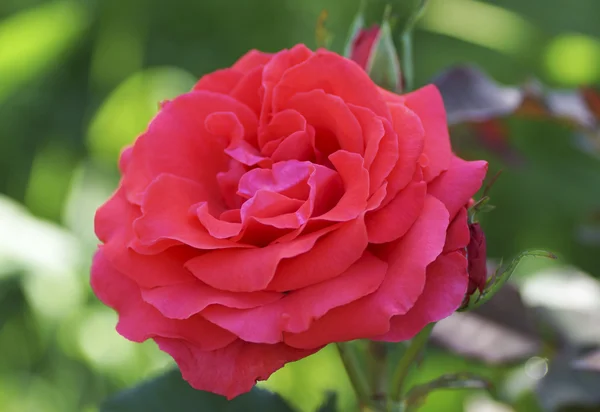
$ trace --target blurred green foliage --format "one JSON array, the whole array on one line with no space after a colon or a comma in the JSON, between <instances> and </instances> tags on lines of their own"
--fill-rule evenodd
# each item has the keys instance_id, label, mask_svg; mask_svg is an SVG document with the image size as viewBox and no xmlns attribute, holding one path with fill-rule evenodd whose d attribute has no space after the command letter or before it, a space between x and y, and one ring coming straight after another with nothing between
<instances>
[{"instance_id":1,"label":"blurred green foliage","mask_svg":"<svg viewBox=\"0 0 600 412\"><path fill-rule=\"evenodd\" d=\"M229 64L252 47L272 52L302 42L314 48L316 19L323 8L329 11L328 30L334 34L332 48L340 52L359 0L215 0L166 2L155 0L3 0L0 4L0 408L4 412L83 412L95 410L102 399L172 365L152 343L132 344L113 331L117 316L94 299L88 284L88 269L96 241L92 230L94 211L115 188L118 180L116 165L119 150L145 128L159 101L188 90L198 76ZM519 83L532 75L557 88L600 83L600 3L596 0L432 0L416 34L415 53L417 83L424 84L449 65L474 62L503 83ZM477 145L456 144L465 156L490 159L492 173L502 168L506 171L491 193L496 210L484 218L491 258L509 257L525 248L547 248L562 257L559 265L574 265L600 278L600 233L592 217L600 208L600 153L581 149L571 129L540 121L509 120L510 142L526 161L520 167L503 164L501 158ZM325 389L338 391L340 410L348 410L354 402L350 387L334 349L327 348L316 355L284 368L263 385L276 390L301 411L312 411L324 401ZM498 380L517 369L484 367L437 351L424 364L427 378L469 367ZM443 392L431 396L423 411L462 411L470 392ZM513 406L529 411L534 410L526 395L513 396ZM519 269L520 277L550 264L535 260Z\"/></svg>"}]
</instances>

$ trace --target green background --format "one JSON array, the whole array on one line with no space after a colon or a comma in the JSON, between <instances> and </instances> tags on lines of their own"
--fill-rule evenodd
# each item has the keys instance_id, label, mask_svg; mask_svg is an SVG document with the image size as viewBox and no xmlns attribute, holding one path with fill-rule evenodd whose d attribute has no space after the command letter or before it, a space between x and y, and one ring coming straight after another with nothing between
<instances>
[{"instance_id":1,"label":"green background","mask_svg":"<svg viewBox=\"0 0 600 412\"><path fill-rule=\"evenodd\" d=\"M93 212L110 195L118 180L116 162L120 149L142 131L161 100L187 91L200 75L227 66L251 48L274 52L301 42L315 48L315 24L321 9L328 9L327 29L334 35L332 49L341 51L358 2L353 0L204 0L200 1L116 0L77 1L1 0L0 5L0 410L8 412L85 412L95 410L101 400L171 366L170 360L151 343L137 344L128 342L114 331L116 316L94 298L87 282L90 259L97 242L93 233ZM563 88L600 83L600 2L596 0L433 0L415 35L416 82L421 85L446 68L459 63L475 63L502 83L517 84L535 76L552 87ZM509 119L510 143L524 158L524 165L504 165L499 157L477 145L462 144L461 155L491 160L490 171L506 171L491 193L497 209L483 219L491 258L508 258L524 248L547 248L561 257L552 270L575 267L598 279L600 275L600 231L593 217L600 208L600 150L582 150L574 132L568 127L541 121ZM353 405L353 397L334 349L330 347L316 355L281 370L267 382L301 411L311 411L324 400L324 389L338 390L341 411ZM427 377L471 367L493 376L501 371L437 352L424 363ZM423 410L462 411L472 393L458 392L434 395ZM547 262L529 261L518 270L517 280L549 267Z\"/></svg>"}]
</instances>

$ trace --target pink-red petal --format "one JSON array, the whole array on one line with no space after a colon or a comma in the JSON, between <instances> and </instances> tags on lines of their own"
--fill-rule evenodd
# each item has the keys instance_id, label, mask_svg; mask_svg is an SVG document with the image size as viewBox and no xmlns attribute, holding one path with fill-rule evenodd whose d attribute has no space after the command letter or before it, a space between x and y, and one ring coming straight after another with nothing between
<instances>
[{"instance_id":1,"label":"pink-red petal","mask_svg":"<svg viewBox=\"0 0 600 412\"><path fill-rule=\"evenodd\" d=\"M431 183L428 187L428 192L443 202L446 206L452 220L459 211L480 188L487 171L487 162L483 161L466 161L455 156L453 156L450 168Z\"/></svg>"},{"instance_id":2,"label":"pink-red petal","mask_svg":"<svg viewBox=\"0 0 600 412\"><path fill-rule=\"evenodd\" d=\"M449 254L442 255L427 268L427 281L424 291L415 304L408 313L392 318L390 332L375 339L396 342L411 339L429 323L439 321L449 316L457 310L463 301L467 288L468 281L467 266L467 260L462 252L453 252Z\"/></svg>"},{"instance_id":3,"label":"pink-red petal","mask_svg":"<svg viewBox=\"0 0 600 412\"><path fill-rule=\"evenodd\" d=\"M193 388L219 394L231 399L251 390L257 380L265 380L274 372L282 367L287 363L295 361L315 353L321 348L310 350L301 350L290 347L284 344L256 344L248 343L238 340L224 348L212 351L206 351L194 344L180 339L154 338L160 349L170 354L176 361L181 371L183 377Z\"/></svg>"},{"instance_id":4,"label":"pink-red petal","mask_svg":"<svg viewBox=\"0 0 600 412\"><path fill-rule=\"evenodd\" d=\"M220 305L228 308L243 309L253 308L269 304L278 300L283 296L282 293L261 291L247 293L223 291L216 289L204 284L196 279L190 282L164 286L141 290L142 298L157 309L165 316L172 319L186 319L202 311L212 305Z\"/></svg>"},{"instance_id":5,"label":"pink-red petal","mask_svg":"<svg viewBox=\"0 0 600 412\"><path fill-rule=\"evenodd\" d=\"M392 201L382 208L367 214L365 219L369 236L369 242L377 244L391 242L406 234L421 212L425 201L427 189L425 182L422 181L418 182L413 182L397 195Z\"/></svg>"},{"instance_id":6,"label":"pink-red petal","mask_svg":"<svg viewBox=\"0 0 600 412\"><path fill-rule=\"evenodd\" d=\"M195 341L204 350L213 350L225 347L236 339L234 335L199 316L194 316L184 320L167 319L155 308L142 300L139 288L130 280L117 271L104 256L102 248L100 248L94 257L91 273L91 286L97 296L102 302L116 310L119 315L117 330L121 335L132 341L141 342L154 337L178 338Z\"/></svg>"},{"instance_id":7,"label":"pink-red petal","mask_svg":"<svg viewBox=\"0 0 600 412\"><path fill-rule=\"evenodd\" d=\"M452 156L452 152L449 135L445 109L442 97L436 86L429 85L403 96L406 106L416 113L422 122L425 132L425 136L423 153L427 158L427 165L423 170L425 180L429 182L449 168Z\"/></svg>"},{"instance_id":8,"label":"pink-red petal","mask_svg":"<svg viewBox=\"0 0 600 412\"><path fill-rule=\"evenodd\" d=\"M332 309L349 303L374 292L381 285L387 269L387 264L369 253L366 253L343 273L336 277L292 292L274 303L250 309L234 309L221 306L213 306L202 312L205 318L240 337L243 341L258 343L277 343L283 341L283 332L298 333L308 330L313 321L320 318Z\"/></svg>"},{"instance_id":9,"label":"pink-red petal","mask_svg":"<svg viewBox=\"0 0 600 412\"><path fill-rule=\"evenodd\" d=\"M385 279L379 289L374 293L344 306L333 309L324 316L314 322L308 331L296 334L284 334L284 341L289 345L300 348L313 348L327 343L367 338L384 334L389 331L391 317L409 312L423 291L426 279L426 268L442 251L449 222L447 210L441 202L428 195L423 208L423 212L406 235L397 242L389 246L389 250L379 256L387 260L388 268Z\"/></svg>"}]
</instances>

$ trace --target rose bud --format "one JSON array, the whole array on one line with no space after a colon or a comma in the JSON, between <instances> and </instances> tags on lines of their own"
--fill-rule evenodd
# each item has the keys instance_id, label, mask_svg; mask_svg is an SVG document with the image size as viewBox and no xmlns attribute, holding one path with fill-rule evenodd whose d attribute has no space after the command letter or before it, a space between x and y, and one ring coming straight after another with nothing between
<instances>
[{"instance_id":1,"label":"rose bud","mask_svg":"<svg viewBox=\"0 0 600 412\"><path fill-rule=\"evenodd\" d=\"M449 316L461 305L469 283L465 250L469 242L466 203L480 189L488 163L463 160L452 153L443 101L434 85L400 96L379 88L357 63L326 50L312 51L300 45L274 54L251 51L231 66L203 76L191 91L166 102L144 132L122 154L119 164L122 177L118 189L96 213L94 230L101 242L91 268L91 286L99 299L118 313L117 332L136 343L151 339L175 359L184 378L195 388L233 397L250 390L257 380L264 380L284 365L312 354L331 343L362 339L396 342L412 338L427 325Z\"/></svg>"},{"instance_id":2,"label":"rose bud","mask_svg":"<svg viewBox=\"0 0 600 412\"><path fill-rule=\"evenodd\" d=\"M470 295L478 289L481 292L483 292L486 284L487 278L486 244L485 235L479 223L473 223L469 225L470 239L469 243L467 247L468 267L469 280L468 295Z\"/></svg>"}]
</instances>

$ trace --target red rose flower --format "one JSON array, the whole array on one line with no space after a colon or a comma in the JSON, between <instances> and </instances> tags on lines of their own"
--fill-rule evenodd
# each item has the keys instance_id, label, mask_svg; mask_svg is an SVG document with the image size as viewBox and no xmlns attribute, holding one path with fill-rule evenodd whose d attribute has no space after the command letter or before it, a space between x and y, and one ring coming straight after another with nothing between
<instances>
[{"instance_id":1,"label":"red rose flower","mask_svg":"<svg viewBox=\"0 0 600 412\"><path fill-rule=\"evenodd\" d=\"M364 338L398 342L412 337L427 324L448 316L459 307L468 288L466 249L469 237L465 204L479 188L487 168L485 161L466 162L451 152L442 98L433 85L400 97L379 89L356 63L325 50L313 52L301 45L272 55L251 51L229 68L202 77L192 91L165 103L146 131L120 157L122 179L117 192L97 211L95 229L102 243L93 261L91 284L98 298L119 312L118 332L134 342L152 339L176 360L184 377L193 387L233 397L251 389L256 380L263 380L286 363L308 356L329 343Z\"/></svg>"}]
</instances>

